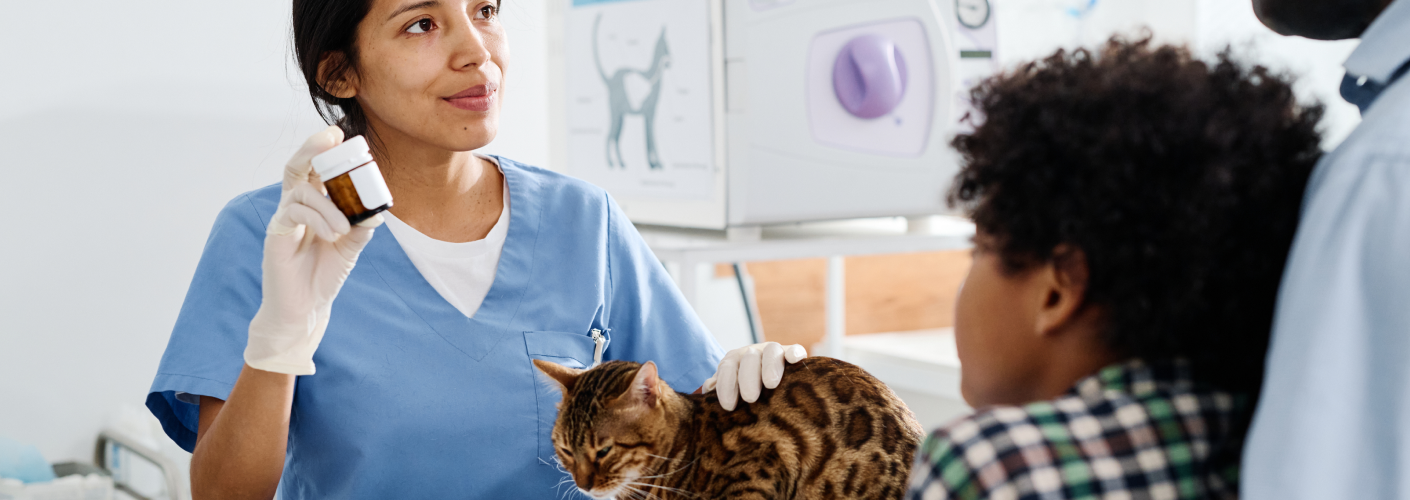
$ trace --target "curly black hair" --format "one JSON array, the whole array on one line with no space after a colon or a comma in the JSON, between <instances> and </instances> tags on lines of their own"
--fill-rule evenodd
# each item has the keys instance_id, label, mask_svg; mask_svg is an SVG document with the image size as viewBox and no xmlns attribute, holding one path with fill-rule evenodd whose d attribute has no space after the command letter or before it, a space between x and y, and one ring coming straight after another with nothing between
<instances>
[{"instance_id":1,"label":"curly black hair","mask_svg":"<svg viewBox=\"0 0 1410 500\"><path fill-rule=\"evenodd\" d=\"M1010 273L1053 261L1060 244L1081 249L1088 262L1087 302L1104 308L1103 342L1119 354L1153 360L1183 357L1193 361L1197 378L1225 389L1256 394L1261 379L1278 286L1297 223L1305 185L1321 154L1318 126L1323 107L1298 104L1289 77L1263 67L1239 64L1227 49L1208 63L1181 47L1153 45L1148 34L1137 40L1114 37L1097 50L1062 51L989 79L970 92L976 110L968 118L977 128L952 140L964 164L949 194L949 204L963 207L988 237Z\"/></svg>"}]
</instances>

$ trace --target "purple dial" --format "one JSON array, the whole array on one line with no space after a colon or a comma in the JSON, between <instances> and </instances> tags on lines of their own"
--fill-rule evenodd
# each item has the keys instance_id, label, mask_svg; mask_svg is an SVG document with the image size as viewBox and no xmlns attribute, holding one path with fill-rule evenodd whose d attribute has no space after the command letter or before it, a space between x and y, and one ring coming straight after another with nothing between
<instances>
[{"instance_id":1,"label":"purple dial","mask_svg":"<svg viewBox=\"0 0 1410 500\"><path fill-rule=\"evenodd\" d=\"M880 117L890 112L900 103L905 91L907 76L906 65L901 53L892 41L880 35L868 34L851 39L842 49L835 60L833 71L833 83L836 96L846 110L857 117L868 119Z\"/></svg>"}]
</instances>

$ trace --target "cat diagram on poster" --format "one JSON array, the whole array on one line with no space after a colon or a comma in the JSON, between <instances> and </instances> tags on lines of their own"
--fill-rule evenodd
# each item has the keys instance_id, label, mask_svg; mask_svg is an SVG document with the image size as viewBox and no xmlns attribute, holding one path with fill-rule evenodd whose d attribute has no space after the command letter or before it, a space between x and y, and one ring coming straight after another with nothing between
<instances>
[{"instance_id":1,"label":"cat diagram on poster","mask_svg":"<svg viewBox=\"0 0 1410 500\"><path fill-rule=\"evenodd\" d=\"M569 80L567 106L569 163L574 174L620 195L684 199L707 199L714 190L710 85L708 2L689 0L577 1L568 14L566 57Z\"/></svg>"},{"instance_id":2,"label":"cat diagram on poster","mask_svg":"<svg viewBox=\"0 0 1410 500\"><path fill-rule=\"evenodd\" d=\"M662 169L655 139L655 122L657 105L659 101L663 72L670 64L669 48L666 42L664 26L657 39L651 65L645 70L626 68L617 69L610 77L601 65L598 32L602 16L599 12L594 24L593 39L594 59L601 77L609 92L610 126L606 143L607 165L626 168L621 157L620 138L625 119L628 114L641 115L646 125L644 131L647 150L647 159L652 169ZM639 106L634 107L626 88L627 78L631 76L637 76L649 81L650 90Z\"/></svg>"}]
</instances>

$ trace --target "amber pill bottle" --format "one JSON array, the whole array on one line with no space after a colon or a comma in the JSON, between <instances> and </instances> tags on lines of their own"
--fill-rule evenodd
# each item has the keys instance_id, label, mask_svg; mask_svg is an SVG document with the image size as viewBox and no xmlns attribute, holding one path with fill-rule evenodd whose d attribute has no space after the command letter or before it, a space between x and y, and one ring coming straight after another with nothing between
<instances>
[{"instance_id":1,"label":"amber pill bottle","mask_svg":"<svg viewBox=\"0 0 1410 500\"><path fill-rule=\"evenodd\" d=\"M355 136L312 159L312 164L326 188L330 199L348 219L350 223L356 224L392 207L392 196L363 136Z\"/></svg>"}]
</instances>

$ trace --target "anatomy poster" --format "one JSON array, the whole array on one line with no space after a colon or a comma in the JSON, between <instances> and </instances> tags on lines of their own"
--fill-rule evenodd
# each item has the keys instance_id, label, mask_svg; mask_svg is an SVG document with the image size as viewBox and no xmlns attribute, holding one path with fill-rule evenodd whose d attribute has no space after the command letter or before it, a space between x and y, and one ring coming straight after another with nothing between
<instances>
[{"instance_id":1,"label":"anatomy poster","mask_svg":"<svg viewBox=\"0 0 1410 500\"><path fill-rule=\"evenodd\" d=\"M620 196L684 199L709 199L714 188L708 1L702 0L575 0L566 20L568 162L573 173Z\"/></svg>"}]
</instances>

